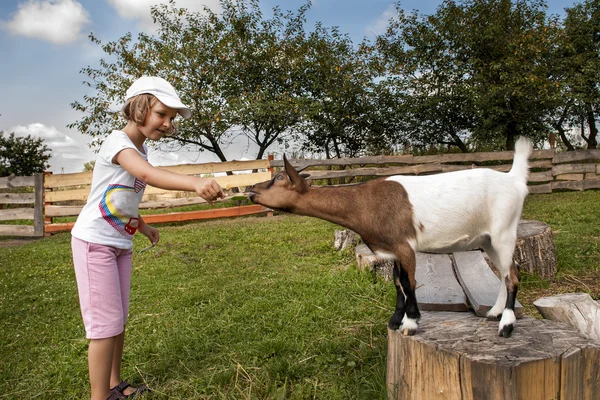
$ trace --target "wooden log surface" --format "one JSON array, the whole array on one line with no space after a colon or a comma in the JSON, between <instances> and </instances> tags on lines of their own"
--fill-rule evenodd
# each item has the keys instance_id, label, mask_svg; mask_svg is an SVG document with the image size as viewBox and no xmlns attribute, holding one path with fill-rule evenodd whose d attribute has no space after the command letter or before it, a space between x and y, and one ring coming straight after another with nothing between
<instances>
[{"instance_id":1,"label":"wooden log surface","mask_svg":"<svg viewBox=\"0 0 600 400\"><path fill-rule=\"evenodd\" d=\"M600 343L600 305L592 299L590 295L586 293L570 293L540 298L533 304L544 318L553 320L565 323L573 327L583 335L599 343Z\"/></svg>"},{"instance_id":2,"label":"wooden log surface","mask_svg":"<svg viewBox=\"0 0 600 400\"><path fill-rule=\"evenodd\" d=\"M388 398L401 400L430 400L434 399L453 400L573 399L592 400L597 399L600 392L600 346L579 334L574 328L556 322L525 317L517 322L513 336L507 339L497 336L498 322L477 317L471 313L433 312L423 312L416 336L403 336L401 332L388 330L387 382Z\"/></svg>"},{"instance_id":3,"label":"wooden log surface","mask_svg":"<svg viewBox=\"0 0 600 400\"><path fill-rule=\"evenodd\" d=\"M417 264L416 273L417 288L415 292L419 309L425 311L468 311L468 306L466 296L460 285L457 281L453 271L452 261L448 254L437 254L417 252L416 257ZM358 268L367 269L387 280L393 280L393 261L377 259L366 245L362 244L355 248Z\"/></svg>"},{"instance_id":4,"label":"wooden log surface","mask_svg":"<svg viewBox=\"0 0 600 400\"><path fill-rule=\"evenodd\" d=\"M453 264L448 254L437 254L416 252L417 266L415 276L417 283L417 287L415 292L420 311L468 311L467 299L465 293L454 275Z\"/></svg>"},{"instance_id":5,"label":"wooden log surface","mask_svg":"<svg viewBox=\"0 0 600 400\"><path fill-rule=\"evenodd\" d=\"M540 221L530 220L520 220L517 232L517 240L514 257L515 261L519 264L521 271L525 271L529 273L534 273L543 278L554 278L557 272L557 255L552 230L548 225Z\"/></svg>"},{"instance_id":6,"label":"wooden log surface","mask_svg":"<svg viewBox=\"0 0 600 400\"><path fill-rule=\"evenodd\" d=\"M485 317L487 313L494 305L499 293L501 282L490 268L481 251L469 251L467 252L457 252L453 253L456 275L474 311L478 316ZM517 300L515 306L515 314L518 318L522 317L523 311L522 305Z\"/></svg>"}]
</instances>

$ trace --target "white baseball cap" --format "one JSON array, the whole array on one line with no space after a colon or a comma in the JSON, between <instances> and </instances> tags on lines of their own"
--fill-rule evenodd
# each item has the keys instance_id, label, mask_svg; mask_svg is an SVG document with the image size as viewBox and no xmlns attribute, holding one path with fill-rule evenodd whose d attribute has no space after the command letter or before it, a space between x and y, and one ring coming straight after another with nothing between
<instances>
[{"instance_id":1,"label":"white baseball cap","mask_svg":"<svg viewBox=\"0 0 600 400\"><path fill-rule=\"evenodd\" d=\"M191 110L185 105L181 101L177 93L171 84L164 79L159 77L142 76L133 83L126 92L125 101L127 101L133 97L142 94L152 94L165 105L173 109L177 109L179 114L185 119L191 118Z\"/></svg>"}]
</instances>

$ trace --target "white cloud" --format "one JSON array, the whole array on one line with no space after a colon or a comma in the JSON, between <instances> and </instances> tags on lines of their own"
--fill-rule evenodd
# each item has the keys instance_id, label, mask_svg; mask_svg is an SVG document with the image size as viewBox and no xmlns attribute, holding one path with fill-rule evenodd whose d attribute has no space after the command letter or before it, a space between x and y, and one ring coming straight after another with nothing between
<instances>
[{"instance_id":1,"label":"white cloud","mask_svg":"<svg viewBox=\"0 0 600 400\"><path fill-rule=\"evenodd\" d=\"M50 170L56 173L62 172L67 173L81 172L83 169L83 164L91 160L95 159L95 155L85 146L78 143L68 135L61 132L53 126L50 127L40 123L33 123L26 126L19 125L6 130L5 133L14 133L16 137L25 137L29 135L35 138L41 138L49 149L52 156L49 161L51 166Z\"/></svg>"},{"instance_id":2,"label":"white cloud","mask_svg":"<svg viewBox=\"0 0 600 400\"><path fill-rule=\"evenodd\" d=\"M153 24L151 16L151 7L160 4L168 4L168 0L108 0L108 2L118 13L121 17L138 20L138 27L142 30L148 32L152 32L157 29ZM202 1L194 0L179 0L174 4L179 8L185 8L193 12L203 12L205 6L217 13L222 10L218 0L206 0Z\"/></svg>"},{"instance_id":3,"label":"white cloud","mask_svg":"<svg viewBox=\"0 0 600 400\"><path fill-rule=\"evenodd\" d=\"M389 20L397 15L397 12L394 4L391 4L376 20L365 28L365 34L370 36L371 35L379 35L385 33Z\"/></svg>"},{"instance_id":4,"label":"white cloud","mask_svg":"<svg viewBox=\"0 0 600 400\"><path fill-rule=\"evenodd\" d=\"M82 37L81 31L84 25L90 22L90 17L88 13L81 4L73 0L31 0L26 3L20 5L17 11L10 21L4 21L0 24L4 29L15 34L38 39L46 40L58 44L68 44Z\"/></svg>"}]
</instances>

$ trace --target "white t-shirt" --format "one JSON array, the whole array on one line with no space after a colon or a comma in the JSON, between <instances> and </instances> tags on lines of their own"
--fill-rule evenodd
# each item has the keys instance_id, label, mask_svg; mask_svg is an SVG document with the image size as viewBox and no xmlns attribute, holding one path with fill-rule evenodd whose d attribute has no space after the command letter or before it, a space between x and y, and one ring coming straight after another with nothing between
<instances>
[{"instance_id":1,"label":"white t-shirt","mask_svg":"<svg viewBox=\"0 0 600 400\"><path fill-rule=\"evenodd\" d=\"M143 195L146 184L128 173L124 168L112 162L113 158L124 149L131 148L137 151L141 157L147 160L147 148L144 144L144 153L140 152L132 142L125 132L116 129L106 139L100 149L93 171L91 188L86 204L79 215L71 233L75 237L91 243L106 245L124 249L132 248L132 239L138 226L138 207Z\"/></svg>"}]
</instances>

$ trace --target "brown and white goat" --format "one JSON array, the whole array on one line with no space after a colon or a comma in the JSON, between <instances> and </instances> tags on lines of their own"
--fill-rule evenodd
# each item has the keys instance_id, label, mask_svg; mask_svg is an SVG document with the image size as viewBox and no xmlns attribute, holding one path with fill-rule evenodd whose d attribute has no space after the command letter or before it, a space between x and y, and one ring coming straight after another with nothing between
<instances>
[{"instance_id":1,"label":"brown and white goat","mask_svg":"<svg viewBox=\"0 0 600 400\"><path fill-rule=\"evenodd\" d=\"M502 314L498 334L510 338L516 321L514 311L519 279L518 269L513 260L518 224L527 192L528 160L532 150L532 143L524 137L517 141L512 168L507 174L484 168L424 176L394 176L371 180L357 185L337 187L326 186L312 187L306 179L308 175L297 172L284 156L285 168L270 180L254 185L249 191L249 200L267 207L295 214L311 216L330 221L358 233L366 245L379 257L394 260L394 280L397 294L395 311L389 322L389 327L412 335L416 332L420 315L415 295L416 251L433 252L450 252L483 248L499 269L503 282L495 304L487 316L495 319Z\"/></svg>"}]
</instances>

